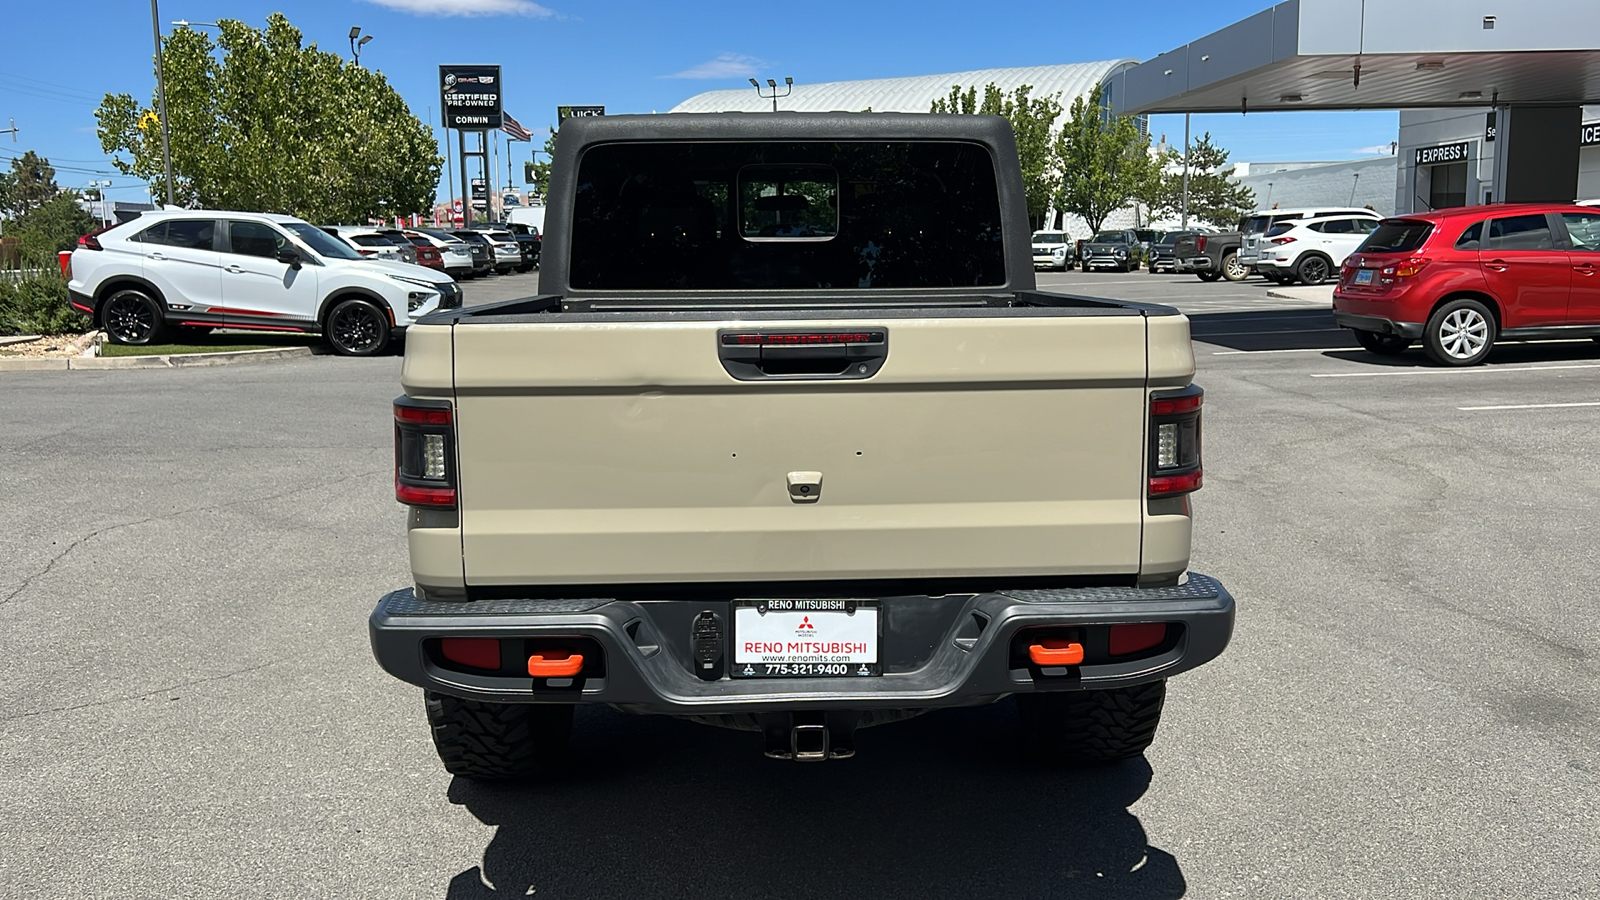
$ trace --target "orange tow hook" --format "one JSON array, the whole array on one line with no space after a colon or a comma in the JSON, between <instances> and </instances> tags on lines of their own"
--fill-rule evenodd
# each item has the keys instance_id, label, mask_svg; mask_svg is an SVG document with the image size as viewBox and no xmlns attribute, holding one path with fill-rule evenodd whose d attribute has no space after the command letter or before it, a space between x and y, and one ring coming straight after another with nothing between
<instances>
[{"instance_id":1,"label":"orange tow hook","mask_svg":"<svg viewBox=\"0 0 1600 900\"><path fill-rule=\"evenodd\" d=\"M1083 644L1059 639L1044 639L1029 645L1029 655L1032 662L1040 666L1071 666L1081 664L1084 658Z\"/></svg>"},{"instance_id":2,"label":"orange tow hook","mask_svg":"<svg viewBox=\"0 0 1600 900\"><path fill-rule=\"evenodd\" d=\"M528 663L528 674L534 677L574 677L582 670L584 657L580 654L559 650L550 650L529 656Z\"/></svg>"}]
</instances>

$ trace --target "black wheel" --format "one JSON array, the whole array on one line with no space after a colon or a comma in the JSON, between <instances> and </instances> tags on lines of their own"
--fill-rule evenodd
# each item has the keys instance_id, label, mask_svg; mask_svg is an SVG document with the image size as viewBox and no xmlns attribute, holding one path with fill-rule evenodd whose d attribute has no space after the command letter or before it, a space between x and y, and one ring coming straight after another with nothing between
<instances>
[{"instance_id":1,"label":"black wheel","mask_svg":"<svg viewBox=\"0 0 1600 900\"><path fill-rule=\"evenodd\" d=\"M1411 346L1412 341L1399 335L1385 334L1360 330L1356 330L1354 334L1356 339L1363 349L1375 354L1389 356L1397 355L1403 352Z\"/></svg>"},{"instance_id":2,"label":"black wheel","mask_svg":"<svg viewBox=\"0 0 1600 900\"><path fill-rule=\"evenodd\" d=\"M1306 285L1320 285L1327 279L1331 271L1331 265L1329 260L1319 254L1308 253L1303 255L1294 269L1294 276Z\"/></svg>"},{"instance_id":3,"label":"black wheel","mask_svg":"<svg viewBox=\"0 0 1600 900\"><path fill-rule=\"evenodd\" d=\"M1250 275L1250 270L1240 262L1236 253L1229 253L1222 259L1221 277L1230 282L1237 282L1242 281Z\"/></svg>"},{"instance_id":4,"label":"black wheel","mask_svg":"<svg viewBox=\"0 0 1600 900\"><path fill-rule=\"evenodd\" d=\"M1021 694L1016 696L1024 738L1030 751L1044 761L1062 763L1112 762L1138 756L1152 743L1157 729L1164 701L1165 680L1126 688L1100 690Z\"/></svg>"},{"instance_id":5,"label":"black wheel","mask_svg":"<svg viewBox=\"0 0 1600 900\"><path fill-rule=\"evenodd\" d=\"M526 778L543 772L561 755L570 734L574 708L573 704L500 704L462 699L432 692L425 692L425 704L434 744L446 770L454 775L487 780Z\"/></svg>"},{"instance_id":6,"label":"black wheel","mask_svg":"<svg viewBox=\"0 0 1600 900\"><path fill-rule=\"evenodd\" d=\"M1215 282L1221 277L1221 273L1213 271L1205 271L1201 272L1197 272L1197 277L1204 282Z\"/></svg>"},{"instance_id":7,"label":"black wheel","mask_svg":"<svg viewBox=\"0 0 1600 900\"><path fill-rule=\"evenodd\" d=\"M144 346L156 343L164 331L163 318L160 306L147 294L137 289L124 289L112 294L105 302L101 311L102 325L111 343L138 346Z\"/></svg>"},{"instance_id":8,"label":"black wheel","mask_svg":"<svg viewBox=\"0 0 1600 900\"><path fill-rule=\"evenodd\" d=\"M324 331L325 338L337 354L349 356L372 356L382 351L389 343L391 331L387 316L374 304L368 300L351 298L337 303L328 314Z\"/></svg>"},{"instance_id":9,"label":"black wheel","mask_svg":"<svg viewBox=\"0 0 1600 900\"><path fill-rule=\"evenodd\" d=\"M1434 361L1447 366L1470 366L1483 362L1492 348L1497 335L1497 326L1492 313L1482 302L1472 299L1460 299L1445 304L1433 313L1425 327L1423 339L1425 350Z\"/></svg>"}]
</instances>

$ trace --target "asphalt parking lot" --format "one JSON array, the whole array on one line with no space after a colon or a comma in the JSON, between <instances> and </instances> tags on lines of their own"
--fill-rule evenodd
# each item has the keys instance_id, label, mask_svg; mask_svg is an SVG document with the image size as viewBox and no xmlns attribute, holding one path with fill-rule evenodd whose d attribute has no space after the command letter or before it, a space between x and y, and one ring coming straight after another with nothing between
<instances>
[{"instance_id":1,"label":"asphalt parking lot","mask_svg":"<svg viewBox=\"0 0 1600 900\"><path fill-rule=\"evenodd\" d=\"M380 593L408 582L402 511L392 498L390 402L398 392L399 359L318 358L217 368L0 374L0 494L8 503L0 545L0 797L0 895L7 897L1230 897L1591 897L1600 895L1600 646L1592 587L1600 577L1600 343L1504 344L1481 369L1433 368L1419 351L1378 359L1333 328L1325 302L1270 298L1262 281L1206 284L1185 275L1041 273L1042 288L1175 304L1191 315L1205 409L1206 488L1197 496L1194 568L1222 579L1240 600L1235 643L1218 661L1171 682L1163 728L1145 761L1076 772L1043 771L1017 760L1010 706L941 712L860 733L856 759L807 767L762 759L753 736L671 720L583 710L563 778L512 788L488 788L443 774L427 735L419 692L382 674L369 654L365 619ZM469 304L536 293L536 273L467 283ZM534 452L559 460L559 435Z\"/></svg>"}]
</instances>

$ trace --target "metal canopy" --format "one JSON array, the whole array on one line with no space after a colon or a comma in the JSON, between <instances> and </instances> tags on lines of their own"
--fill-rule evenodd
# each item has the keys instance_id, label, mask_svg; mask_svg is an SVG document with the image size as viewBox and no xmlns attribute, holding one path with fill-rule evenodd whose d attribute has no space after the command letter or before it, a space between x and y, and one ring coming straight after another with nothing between
<instances>
[{"instance_id":1,"label":"metal canopy","mask_svg":"<svg viewBox=\"0 0 1600 900\"><path fill-rule=\"evenodd\" d=\"M1600 0L1490 0L1471 5L1450 0L1289 0L1114 76L1113 109L1122 114L1353 109L1384 109L1529 105L1572 106L1600 102Z\"/></svg>"}]
</instances>

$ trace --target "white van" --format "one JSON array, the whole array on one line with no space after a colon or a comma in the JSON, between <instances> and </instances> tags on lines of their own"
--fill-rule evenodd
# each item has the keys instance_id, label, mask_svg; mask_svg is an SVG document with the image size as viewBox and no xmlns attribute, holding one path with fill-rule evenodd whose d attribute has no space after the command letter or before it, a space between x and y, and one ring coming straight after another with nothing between
<instances>
[{"instance_id":1,"label":"white van","mask_svg":"<svg viewBox=\"0 0 1600 900\"><path fill-rule=\"evenodd\" d=\"M520 224L536 229L536 234L543 235L545 231L545 218L546 206L515 207L508 209L506 213L506 222L510 224Z\"/></svg>"}]
</instances>

